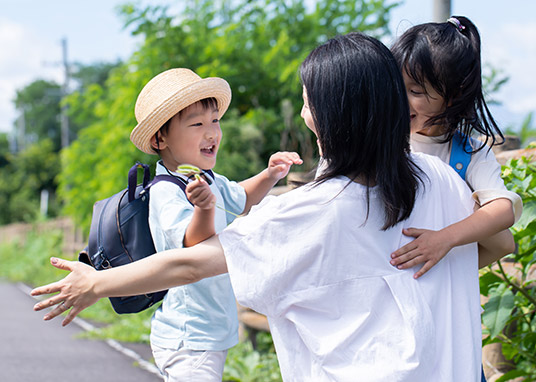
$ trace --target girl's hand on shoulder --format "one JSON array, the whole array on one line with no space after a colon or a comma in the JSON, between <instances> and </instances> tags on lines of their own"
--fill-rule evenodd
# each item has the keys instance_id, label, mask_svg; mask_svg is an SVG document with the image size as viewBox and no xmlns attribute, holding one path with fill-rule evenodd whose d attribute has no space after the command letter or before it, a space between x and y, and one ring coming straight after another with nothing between
<instances>
[{"instance_id":1,"label":"girl's hand on shoulder","mask_svg":"<svg viewBox=\"0 0 536 382\"><path fill-rule=\"evenodd\" d=\"M414 274L414 278L416 279L422 276L443 258L452 248L449 238L442 230L438 231L423 229L410 228L403 230L403 234L407 236L414 237L415 239L391 254L391 264L399 269L405 269L413 267L419 264L423 264L420 270Z\"/></svg>"},{"instance_id":2,"label":"girl's hand on shoulder","mask_svg":"<svg viewBox=\"0 0 536 382\"><path fill-rule=\"evenodd\" d=\"M292 165L300 165L304 162L296 152L277 152L270 157L268 165L268 174L270 178L276 181L281 179L287 176L290 169Z\"/></svg>"},{"instance_id":3,"label":"girl's hand on shoulder","mask_svg":"<svg viewBox=\"0 0 536 382\"><path fill-rule=\"evenodd\" d=\"M200 208L204 210L209 210L214 208L216 204L216 197L211 191L208 183L202 178L199 178L188 184L185 191L188 199L193 205Z\"/></svg>"}]
</instances>

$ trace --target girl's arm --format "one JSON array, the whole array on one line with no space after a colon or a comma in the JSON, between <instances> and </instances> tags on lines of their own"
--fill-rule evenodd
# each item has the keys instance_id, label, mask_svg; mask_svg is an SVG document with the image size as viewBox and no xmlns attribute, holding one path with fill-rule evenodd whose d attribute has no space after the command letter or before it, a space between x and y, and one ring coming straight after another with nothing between
<instances>
[{"instance_id":1,"label":"girl's arm","mask_svg":"<svg viewBox=\"0 0 536 382\"><path fill-rule=\"evenodd\" d=\"M44 320L50 320L67 310L71 309L62 323L63 326L67 325L83 310L104 297L127 296L153 292L195 282L207 277L211 277L227 272L227 267L223 251L217 235L193 247L164 251L130 264L101 271L97 271L84 263L53 258L50 263L58 268L72 272L63 279L54 283L36 288L31 293L32 297L45 294L58 293L36 304L33 309L38 311L48 307L57 306L44 316Z\"/></svg>"},{"instance_id":2,"label":"girl's arm","mask_svg":"<svg viewBox=\"0 0 536 382\"><path fill-rule=\"evenodd\" d=\"M514 252L516 246L511 230L507 229L484 240L479 241L478 245L479 261L479 269L489 265L490 265L500 259L505 255Z\"/></svg>"},{"instance_id":3,"label":"girl's arm","mask_svg":"<svg viewBox=\"0 0 536 382\"><path fill-rule=\"evenodd\" d=\"M512 234L506 231L514 222L514 215L512 207L512 202L508 199L502 198L494 200L479 208L471 215L465 219L442 229L438 231L410 228L403 231L405 235L415 237L413 241L400 248L392 254L391 264L400 269L410 268L419 264L424 263L422 267L414 276L416 278L420 277L445 256L453 247L479 241L480 247L484 248L483 259L478 262L485 264L494 259L498 259L516 249Z\"/></svg>"},{"instance_id":4,"label":"girl's arm","mask_svg":"<svg viewBox=\"0 0 536 382\"><path fill-rule=\"evenodd\" d=\"M260 173L250 178L239 183L245 189L246 195L246 202L243 213L248 213L252 206L258 204L279 180L287 176L291 166L294 164L302 164L303 162L297 153L293 152L279 152L271 155L269 162L268 167Z\"/></svg>"}]
</instances>

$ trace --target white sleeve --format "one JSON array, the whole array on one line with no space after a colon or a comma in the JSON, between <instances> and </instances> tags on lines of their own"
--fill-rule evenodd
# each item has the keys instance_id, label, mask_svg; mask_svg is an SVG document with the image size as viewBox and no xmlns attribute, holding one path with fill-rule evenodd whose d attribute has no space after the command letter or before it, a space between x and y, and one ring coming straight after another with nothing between
<instances>
[{"instance_id":1,"label":"white sleeve","mask_svg":"<svg viewBox=\"0 0 536 382\"><path fill-rule=\"evenodd\" d=\"M234 293L237 300L242 306L246 306L260 313L267 315L273 310L273 304L277 292L270 286L274 275L276 266L270 260L273 254L278 253L278 242L273 242L271 233L267 223L277 212L277 205L276 201L262 203L264 208L253 208L248 215L238 218L218 235L223 248Z\"/></svg>"},{"instance_id":2,"label":"white sleeve","mask_svg":"<svg viewBox=\"0 0 536 382\"><path fill-rule=\"evenodd\" d=\"M325 202L326 196L321 192L302 192L305 186L278 197L273 196L254 209L246 216L238 218L218 236L224 251L231 281L235 296L240 304L251 308L258 312L272 317L280 314L281 302L293 291L307 289L310 285L310 275L324 272L321 260L332 247L327 249L326 236L336 224L332 219L340 220L336 214L331 214L329 219L324 216L330 212L318 200ZM331 240L335 240L335 235L331 235Z\"/></svg>"}]
</instances>

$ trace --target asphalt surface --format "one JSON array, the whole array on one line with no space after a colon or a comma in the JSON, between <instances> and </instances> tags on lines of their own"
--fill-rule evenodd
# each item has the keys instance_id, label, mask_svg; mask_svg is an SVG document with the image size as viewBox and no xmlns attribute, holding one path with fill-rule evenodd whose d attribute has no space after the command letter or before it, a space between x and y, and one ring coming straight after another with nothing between
<instances>
[{"instance_id":1,"label":"asphalt surface","mask_svg":"<svg viewBox=\"0 0 536 382\"><path fill-rule=\"evenodd\" d=\"M61 319L57 318L47 322L43 321L44 312L34 312L32 308L37 301L28 294L29 289L20 284L11 284L0 280L0 382L71 382L127 382L149 382L162 381L155 368L147 361L151 356L147 345L125 346L114 341L107 341L81 339L76 336L83 332L84 321L78 321L78 325L72 323L65 327L61 327Z\"/></svg>"}]
</instances>

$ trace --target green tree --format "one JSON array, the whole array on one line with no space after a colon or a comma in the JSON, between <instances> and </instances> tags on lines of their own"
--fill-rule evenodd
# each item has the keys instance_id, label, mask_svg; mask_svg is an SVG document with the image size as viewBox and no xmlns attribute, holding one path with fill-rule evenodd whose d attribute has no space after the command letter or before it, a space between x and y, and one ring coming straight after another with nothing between
<instances>
[{"instance_id":1,"label":"green tree","mask_svg":"<svg viewBox=\"0 0 536 382\"><path fill-rule=\"evenodd\" d=\"M54 146L50 138L31 145L16 155L11 154L7 155L8 164L0 168L0 179L5 179L0 184L0 220L0 225L15 222L32 222L39 218L41 193L45 189L49 194L48 210L47 215L53 217L58 215L60 209L54 193L57 187L56 178L60 171L58 155L55 151Z\"/></svg>"},{"instance_id":2,"label":"green tree","mask_svg":"<svg viewBox=\"0 0 536 382\"><path fill-rule=\"evenodd\" d=\"M16 108L20 114L15 127L18 136L23 141L18 143L23 149L26 144L31 144L46 139L50 139L58 152L61 145L61 137L59 117L60 113L61 88L57 83L44 80L36 80L25 87L17 91L14 102Z\"/></svg>"},{"instance_id":3,"label":"green tree","mask_svg":"<svg viewBox=\"0 0 536 382\"><path fill-rule=\"evenodd\" d=\"M70 113L82 116L86 112L90 121L80 133L79 138L62 156L63 171L60 177L60 193L66 202L65 212L73 215L87 228L91 214L91 207L95 200L109 196L125 186L127 169L137 160L153 165L157 158L138 152L129 140L130 131L136 124L133 111L137 95L148 81L158 73L173 67L189 67L202 77L215 76L226 78L234 92L230 109L222 121L224 138L218 156L218 163L215 169L232 179L241 180L261 170L272 153L279 150L293 150L306 154L304 169L308 170L313 167L315 141L300 120L301 88L298 76L299 65L312 48L337 34L358 30L380 37L388 34L389 10L397 4L387 5L383 0L317 1L309 7L297 0L242 0L238 1L191 0L183 2L179 14L172 14L168 8L160 6L139 7L132 4L124 5L120 11L126 26L143 41L140 47L124 65L114 69L104 86L94 85L89 93L69 97Z\"/></svg>"}]
</instances>

